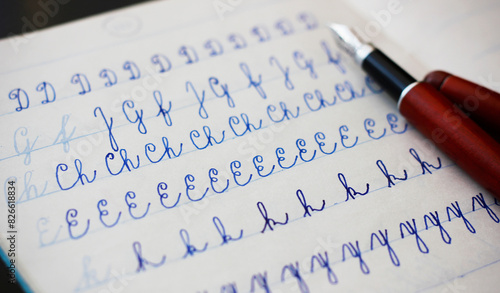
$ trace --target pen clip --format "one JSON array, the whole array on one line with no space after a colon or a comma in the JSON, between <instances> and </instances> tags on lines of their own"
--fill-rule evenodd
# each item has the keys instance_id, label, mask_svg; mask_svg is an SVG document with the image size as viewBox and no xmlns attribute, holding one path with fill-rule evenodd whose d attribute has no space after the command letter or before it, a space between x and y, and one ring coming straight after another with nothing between
<instances>
[{"instance_id":1,"label":"pen clip","mask_svg":"<svg viewBox=\"0 0 500 293\"><path fill-rule=\"evenodd\" d=\"M500 94L494 91L472 82L443 71L433 71L425 76L424 81L430 84L444 95L444 96L455 104L457 113L461 113L468 116L496 140L500 142Z\"/></svg>"}]
</instances>

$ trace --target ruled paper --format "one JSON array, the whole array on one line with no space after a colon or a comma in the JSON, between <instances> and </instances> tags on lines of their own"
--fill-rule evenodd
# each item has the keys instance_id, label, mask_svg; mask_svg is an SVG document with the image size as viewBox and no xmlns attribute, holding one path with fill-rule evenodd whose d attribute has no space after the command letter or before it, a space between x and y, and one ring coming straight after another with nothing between
<instances>
[{"instance_id":1,"label":"ruled paper","mask_svg":"<svg viewBox=\"0 0 500 293\"><path fill-rule=\"evenodd\" d=\"M1 205L2 215L8 214L10 182L15 182L16 269L25 281L25 286L35 292L279 292L368 291L468 291L493 289L500 259L499 204L408 124L385 93L347 56L336 47L325 23L333 20L362 28L367 21L342 1L191 1L164 1L131 7L16 39L0 41L2 56L0 99L1 140L0 159L5 198ZM5 215L0 223L3 261L9 261L9 224ZM474 285L470 279L483 281Z\"/></svg>"}]
</instances>

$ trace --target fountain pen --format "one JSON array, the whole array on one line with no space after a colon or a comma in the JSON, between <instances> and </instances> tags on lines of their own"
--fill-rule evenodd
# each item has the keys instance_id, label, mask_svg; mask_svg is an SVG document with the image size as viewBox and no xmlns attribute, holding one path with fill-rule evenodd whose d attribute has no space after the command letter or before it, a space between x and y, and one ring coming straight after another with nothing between
<instances>
[{"instance_id":1,"label":"fountain pen","mask_svg":"<svg viewBox=\"0 0 500 293\"><path fill-rule=\"evenodd\" d=\"M473 179L500 200L500 144L458 108L437 89L428 82L419 82L394 62L382 52L369 43L364 42L350 27L342 24L329 24L330 28L333 32L338 46L354 58L367 74L377 81L392 98L396 100L399 111L421 134L431 141ZM499 112L493 119L498 122Z\"/></svg>"}]
</instances>

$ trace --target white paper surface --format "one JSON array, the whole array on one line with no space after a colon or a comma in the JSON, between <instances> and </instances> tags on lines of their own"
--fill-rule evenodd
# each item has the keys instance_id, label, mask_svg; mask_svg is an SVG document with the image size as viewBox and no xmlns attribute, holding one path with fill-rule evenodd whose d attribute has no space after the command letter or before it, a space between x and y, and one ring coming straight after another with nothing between
<instances>
[{"instance_id":1,"label":"white paper surface","mask_svg":"<svg viewBox=\"0 0 500 293\"><path fill-rule=\"evenodd\" d=\"M1 129L0 170L6 199L1 201L0 243L5 255L9 253L7 210L9 181L16 180L16 268L33 292L251 292L408 291L418 292L495 291L500 257L499 208L491 197L402 119L393 102L375 86L349 57L338 50L325 23L333 21L363 28L371 17L339 1L167 1L137 6L25 36L1 41L2 62L0 92ZM405 50L411 40L426 41L424 34L399 39L404 15L412 15L409 3L401 2L401 12L371 40L399 58L413 72L433 69L420 60L434 60L422 51ZM482 76L498 77L498 67L479 61L470 65ZM482 54L484 47L478 45L475 54ZM499 60L495 50L488 58ZM401 58L406 52L412 55L410 59ZM385 9L382 4L372 10Z\"/></svg>"}]
</instances>

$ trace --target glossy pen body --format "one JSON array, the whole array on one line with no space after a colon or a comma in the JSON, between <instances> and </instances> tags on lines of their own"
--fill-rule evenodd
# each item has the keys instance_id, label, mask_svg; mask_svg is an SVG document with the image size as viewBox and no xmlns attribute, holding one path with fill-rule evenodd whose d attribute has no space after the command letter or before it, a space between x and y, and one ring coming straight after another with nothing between
<instances>
[{"instance_id":1,"label":"glossy pen body","mask_svg":"<svg viewBox=\"0 0 500 293\"><path fill-rule=\"evenodd\" d=\"M496 197L500 199L500 145L482 129L462 112L454 106L452 102L429 83L418 82L383 53L369 44L363 43L351 29L344 25L332 24L331 27L337 36L339 45L355 58L362 68L384 88L388 94L398 102L399 111L416 129L433 142L439 149L445 153L461 168L486 189Z\"/></svg>"},{"instance_id":2,"label":"glossy pen body","mask_svg":"<svg viewBox=\"0 0 500 293\"><path fill-rule=\"evenodd\" d=\"M425 76L424 81L430 84L444 95L468 116L495 139L500 142L500 94L487 88L446 72L442 71L433 71Z\"/></svg>"}]
</instances>

